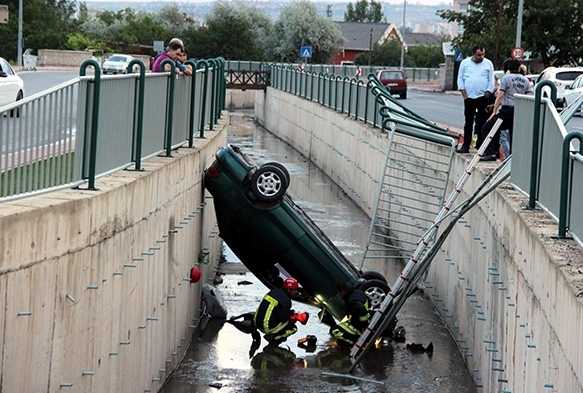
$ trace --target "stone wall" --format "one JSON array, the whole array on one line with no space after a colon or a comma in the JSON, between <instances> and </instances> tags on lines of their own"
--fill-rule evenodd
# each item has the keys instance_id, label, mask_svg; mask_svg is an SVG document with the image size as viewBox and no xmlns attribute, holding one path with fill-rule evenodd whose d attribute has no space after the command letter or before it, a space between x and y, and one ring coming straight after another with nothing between
<instances>
[{"instance_id":1,"label":"stone wall","mask_svg":"<svg viewBox=\"0 0 583 393\"><path fill-rule=\"evenodd\" d=\"M0 392L53 392L68 388L75 392L157 392L185 354L200 316L201 289L203 284L212 280L222 251L212 201L202 186L202 170L211 163L217 150L226 143L227 113L212 131L206 131L204 139L196 139L194 149L182 148L173 152L172 158L155 157L143 162L143 171L121 171L99 178L96 184L98 190L65 190L3 203L0 215L0 248L2 255L0 262L0 369ZM188 279L192 266L200 266L202 278L198 284L191 284Z\"/></svg>"},{"instance_id":2,"label":"stone wall","mask_svg":"<svg viewBox=\"0 0 583 393\"><path fill-rule=\"evenodd\" d=\"M583 285L583 273L576 270L583 253L573 240L556 239L557 225L544 211L525 211L526 198L506 183L497 188L460 220L437 255L421 285L452 333L480 392L583 392L583 355L581 341L583 334L583 305L580 297ZM381 179L389 137L377 129L315 103L276 89L268 88L267 94L256 94L255 116L260 124L298 150L325 172L370 216L378 194L376 179ZM481 163L473 172L458 198L459 203L476 189L494 167L494 163ZM465 171L470 158L455 154L449 178L449 193Z\"/></svg>"}]
</instances>

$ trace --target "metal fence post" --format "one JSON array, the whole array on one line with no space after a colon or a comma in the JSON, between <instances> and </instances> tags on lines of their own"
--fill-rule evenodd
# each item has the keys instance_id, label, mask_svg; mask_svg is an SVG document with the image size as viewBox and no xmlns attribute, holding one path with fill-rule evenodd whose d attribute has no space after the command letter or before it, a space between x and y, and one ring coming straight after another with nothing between
<instances>
[{"instance_id":1,"label":"metal fence post","mask_svg":"<svg viewBox=\"0 0 583 393\"><path fill-rule=\"evenodd\" d=\"M174 91L176 76L176 66L174 61L170 59L166 59L161 62L160 69L164 70L167 64L171 66L170 74L169 87L167 91L166 132L165 148L166 152L166 157L172 157L171 153L173 125L173 115Z\"/></svg>"},{"instance_id":2,"label":"metal fence post","mask_svg":"<svg viewBox=\"0 0 583 393\"><path fill-rule=\"evenodd\" d=\"M199 132L199 137L204 138L205 119L206 109L207 94L208 84L208 75L209 63L205 60L198 60L196 63L197 69L200 69L204 67L204 78L202 98L201 113L200 125Z\"/></svg>"},{"instance_id":3,"label":"metal fence post","mask_svg":"<svg viewBox=\"0 0 583 393\"><path fill-rule=\"evenodd\" d=\"M95 75L94 76L93 105L91 127L91 133L89 155L89 164L88 187L89 190L96 190L95 185L96 168L97 148L98 117L99 113L100 77L100 67L98 62L92 59L87 59L80 65L80 76L85 76L87 66L93 66ZM85 133L87 133L87 129L85 129Z\"/></svg>"},{"instance_id":4,"label":"metal fence post","mask_svg":"<svg viewBox=\"0 0 583 393\"><path fill-rule=\"evenodd\" d=\"M569 185L573 182L569 181L570 173L570 146L571 140L577 138L579 141L579 153L583 155L583 133L576 131L574 131L567 134L563 142L563 143L561 178L560 200L559 209L559 226L558 237L565 237L568 226L567 223L567 213L572 205L570 195L570 189Z\"/></svg>"},{"instance_id":5,"label":"metal fence post","mask_svg":"<svg viewBox=\"0 0 583 393\"><path fill-rule=\"evenodd\" d=\"M533 138L531 162L531 169L530 184L528 209L534 209L536 203L538 191L538 161L540 138L540 115L541 93L543 87L548 86L551 90L551 100L555 105L556 101L556 97L557 89L553 82L546 80L537 84L535 91L535 102L533 128Z\"/></svg>"},{"instance_id":6,"label":"metal fence post","mask_svg":"<svg viewBox=\"0 0 583 393\"><path fill-rule=\"evenodd\" d=\"M133 146L135 150L133 157L135 164L135 171L141 171L142 146L143 128L144 102L145 71L145 66L142 60L138 59L132 59L128 65L128 73L133 73L133 69L134 65L138 65L140 74L137 81L138 85L137 108L137 123L134 135L135 137L135 143Z\"/></svg>"}]
</instances>

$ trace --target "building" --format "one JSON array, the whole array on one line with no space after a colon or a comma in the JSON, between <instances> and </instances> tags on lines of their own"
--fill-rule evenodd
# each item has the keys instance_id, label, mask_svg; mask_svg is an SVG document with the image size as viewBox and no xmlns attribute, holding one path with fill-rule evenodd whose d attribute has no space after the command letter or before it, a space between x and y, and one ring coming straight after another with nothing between
<instances>
[{"instance_id":1,"label":"building","mask_svg":"<svg viewBox=\"0 0 583 393\"><path fill-rule=\"evenodd\" d=\"M440 36L429 33L407 33L402 35L395 23L373 23L351 22L337 22L345 39L345 44L343 48L335 57L333 63L338 64L345 62L353 62L356 55L362 53L367 53L371 51L375 43L381 45L391 39L396 39L399 46L404 45L406 50L417 45L440 45Z\"/></svg>"}]
</instances>

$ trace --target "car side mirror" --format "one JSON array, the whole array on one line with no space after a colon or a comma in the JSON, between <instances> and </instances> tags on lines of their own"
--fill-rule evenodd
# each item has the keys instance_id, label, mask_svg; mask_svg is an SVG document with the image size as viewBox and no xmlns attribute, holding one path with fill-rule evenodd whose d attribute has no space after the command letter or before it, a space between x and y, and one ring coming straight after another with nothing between
<instances>
[{"instance_id":1,"label":"car side mirror","mask_svg":"<svg viewBox=\"0 0 583 393\"><path fill-rule=\"evenodd\" d=\"M7 77L8 75L6 72L2 71L0 71L0 77Z\"/></svg>"}]
</instances>

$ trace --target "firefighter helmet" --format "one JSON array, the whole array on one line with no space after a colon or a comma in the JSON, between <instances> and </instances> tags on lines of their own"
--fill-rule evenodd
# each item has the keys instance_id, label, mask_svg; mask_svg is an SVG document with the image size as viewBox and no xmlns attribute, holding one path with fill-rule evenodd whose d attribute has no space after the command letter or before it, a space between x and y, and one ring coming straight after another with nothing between
<instances>
[{"instance_id":1,"label":"firefighter helmet","mask_svg":"<svg viewBox=\"0 0 583 393\"><path fill-rule=\"evenodd\" d=\"M288 278L284 281L283 286L283 288L288 289L298 289L299 287L297 280L293 278Z\"/></svg>"}]
</instances>

